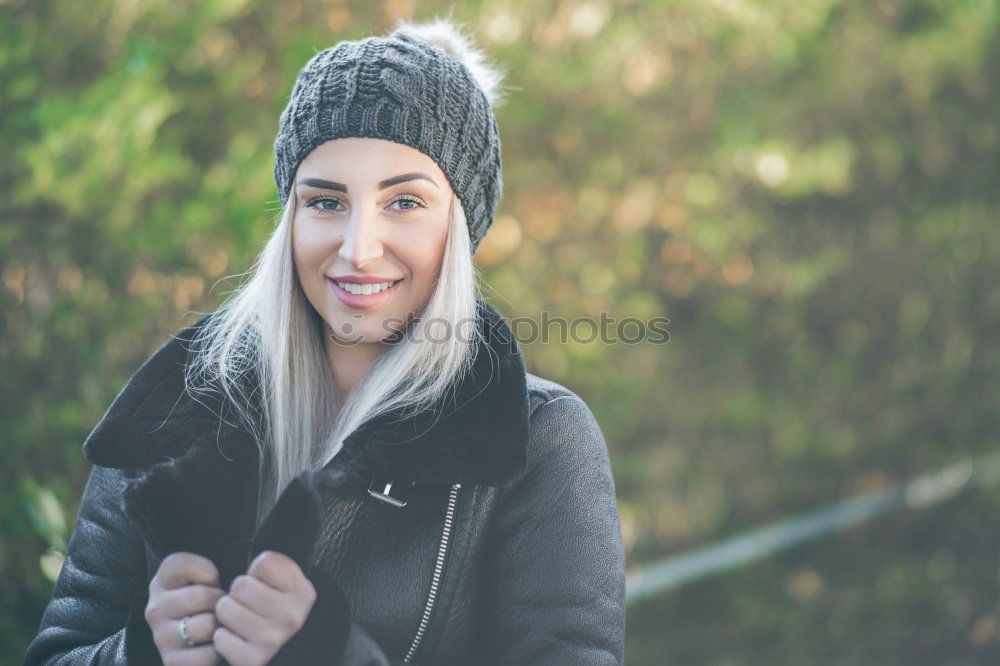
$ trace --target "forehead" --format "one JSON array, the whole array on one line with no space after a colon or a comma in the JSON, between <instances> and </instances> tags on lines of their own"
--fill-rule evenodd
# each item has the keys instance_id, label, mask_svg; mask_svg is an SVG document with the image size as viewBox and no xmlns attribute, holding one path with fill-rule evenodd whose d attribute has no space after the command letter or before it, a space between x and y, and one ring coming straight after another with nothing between
<instances>
[{"instance_id":1,"label":"forehead","mask_svg":"<svg viewBox=\"0 0 1000 666\"><path fill-rule=\"evenodd\" d=\"M382 139L363 137L351 137L326 141L315 148L304 158L298 170L299 177L320 177L337 175L341 178L354 180L379 179L407 171L420 171L430 174L442 187L447 185L447 180L443 172L434 160L424 153L408 145Z\"/></svg>"}]
</instances>

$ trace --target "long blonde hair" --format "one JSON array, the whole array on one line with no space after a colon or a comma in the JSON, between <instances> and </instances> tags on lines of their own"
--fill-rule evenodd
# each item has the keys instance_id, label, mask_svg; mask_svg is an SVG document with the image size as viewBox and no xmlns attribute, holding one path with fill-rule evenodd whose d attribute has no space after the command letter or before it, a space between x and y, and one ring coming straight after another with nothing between
<instances>
[{"instance_id":1,"label":"long blonde hair","mask_svg":"<svg viewBox=\"0 0 1000 666\"><path fill-rule=\"evenodd\" d=\"M421 411L434 403L455 382L460 381L473 363L481 330L477 322L478 270L473 262L465 214L458 197L453 195L449 213L449 227L442 264L430 300L399 342L389 345L341 406L337 404L325 347L323 321L307 299L295 272L292 254L292 229L297 199L291 196L279 215L278 223L241 285L206 321L192 341L193 353L185 371L185 382L190 392L218 390L256 440L261 462L257 519L259 524L288 483L300 472L327 464L343 447L345 438L370 419L394 409ZM443 340L432 326L444 323L450 332ZM246 376L255 379L248 386Z\"/></svg>"}]
</instances>

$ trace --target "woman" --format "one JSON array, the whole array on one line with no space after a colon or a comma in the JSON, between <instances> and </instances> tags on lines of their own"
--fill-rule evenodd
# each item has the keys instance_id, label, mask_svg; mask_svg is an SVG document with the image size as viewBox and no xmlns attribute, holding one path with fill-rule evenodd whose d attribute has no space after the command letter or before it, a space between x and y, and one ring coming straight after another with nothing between
<instances>
[{"instance_id":1,"label":"woman","mask_svg":"<svg viewBox=\"0 0 1000 666\"><path fill-rule=\"evenodd\" d=\"M313 56L298 75L275 140L275 177L284 211L247 281L222 307L170 338L131 378L83 445L93 464L64 565L25 663L310 664L621 664L624 644L624 555L613 480L602 432L585 402L563 386L526 372L517 343L501 316L478 296L472 256L489 227L502 190L499 136L493 112L501 76L450 22L440 19L422 24L400 23L391 35L342 42Z\"/></svg>"}]
</instances>

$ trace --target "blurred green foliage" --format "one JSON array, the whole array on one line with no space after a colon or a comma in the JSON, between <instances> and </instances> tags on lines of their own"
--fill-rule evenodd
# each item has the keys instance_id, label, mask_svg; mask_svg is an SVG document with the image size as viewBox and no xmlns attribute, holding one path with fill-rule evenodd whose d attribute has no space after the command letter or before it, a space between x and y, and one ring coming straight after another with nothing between
<instances>
[{"instance_id":1,"label":"blurred green foliage","mask_svg":"<svg viewBox=\"0 0 1000 666\"><path fill-rule=\"evenodd\" d=\"M668 345L526 344L530 370L569 385L588 401L605 431L613 459L630 566L636 566L759 524L995 449L1000 423L996 402L1000 354L998 98L1000 4L995 0L561 0L483 0L455 5L454 16L507 72L508 101L496 109L503 140L505 197L477 259L487 270L487 297L508 316L670 317ZM19 661L47 602L88 469L79 446L125 381L166 336L218 305L266 239L278 206L271 175L273 133L298 68L321 47L389 30L397 15L423 19L449 11L451 3L214 0L1 1L0 6L0 332L1 493L0 512L0 662ZM626 652L632 663L983 663L1000 645L995 492L848 533L632 608Z\"/></svg>"}]
</instances>

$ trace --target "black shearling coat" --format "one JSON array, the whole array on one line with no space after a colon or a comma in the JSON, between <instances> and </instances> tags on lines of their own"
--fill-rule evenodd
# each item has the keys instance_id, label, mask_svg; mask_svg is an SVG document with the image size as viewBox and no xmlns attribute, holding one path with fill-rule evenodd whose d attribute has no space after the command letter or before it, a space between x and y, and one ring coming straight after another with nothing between
<instances>
[{"instance_id":1,"label":"black shearling coat","mask_svg":"<svg viewBox=\"0 0 1000 666\"><path fill-rule=\"evenodd\" d=\"M622 664L625 621L625 562L615 488L603 435L586 403L565 387L526 372L518 345L505 321L493 308L479 300L481 329L486 333L473 370L451 397L416 417L383 416L350 435L342 451L322 469L303 472L287 488L260 528L255 530L257 452L247 431L225 419L225 405L193 399L184 389L185 342L206 317L170 338L130 379L83 445L86 458L93 463L64 563L38 633L25 655L25 664L161 664L144 616L149 582L168 553L185 550L209 557L218 567L224 588L263 549L279 550L295 559L317 588L317 600L304 627L280 651L271 664Z\"/></svg>"}]
</instances>

